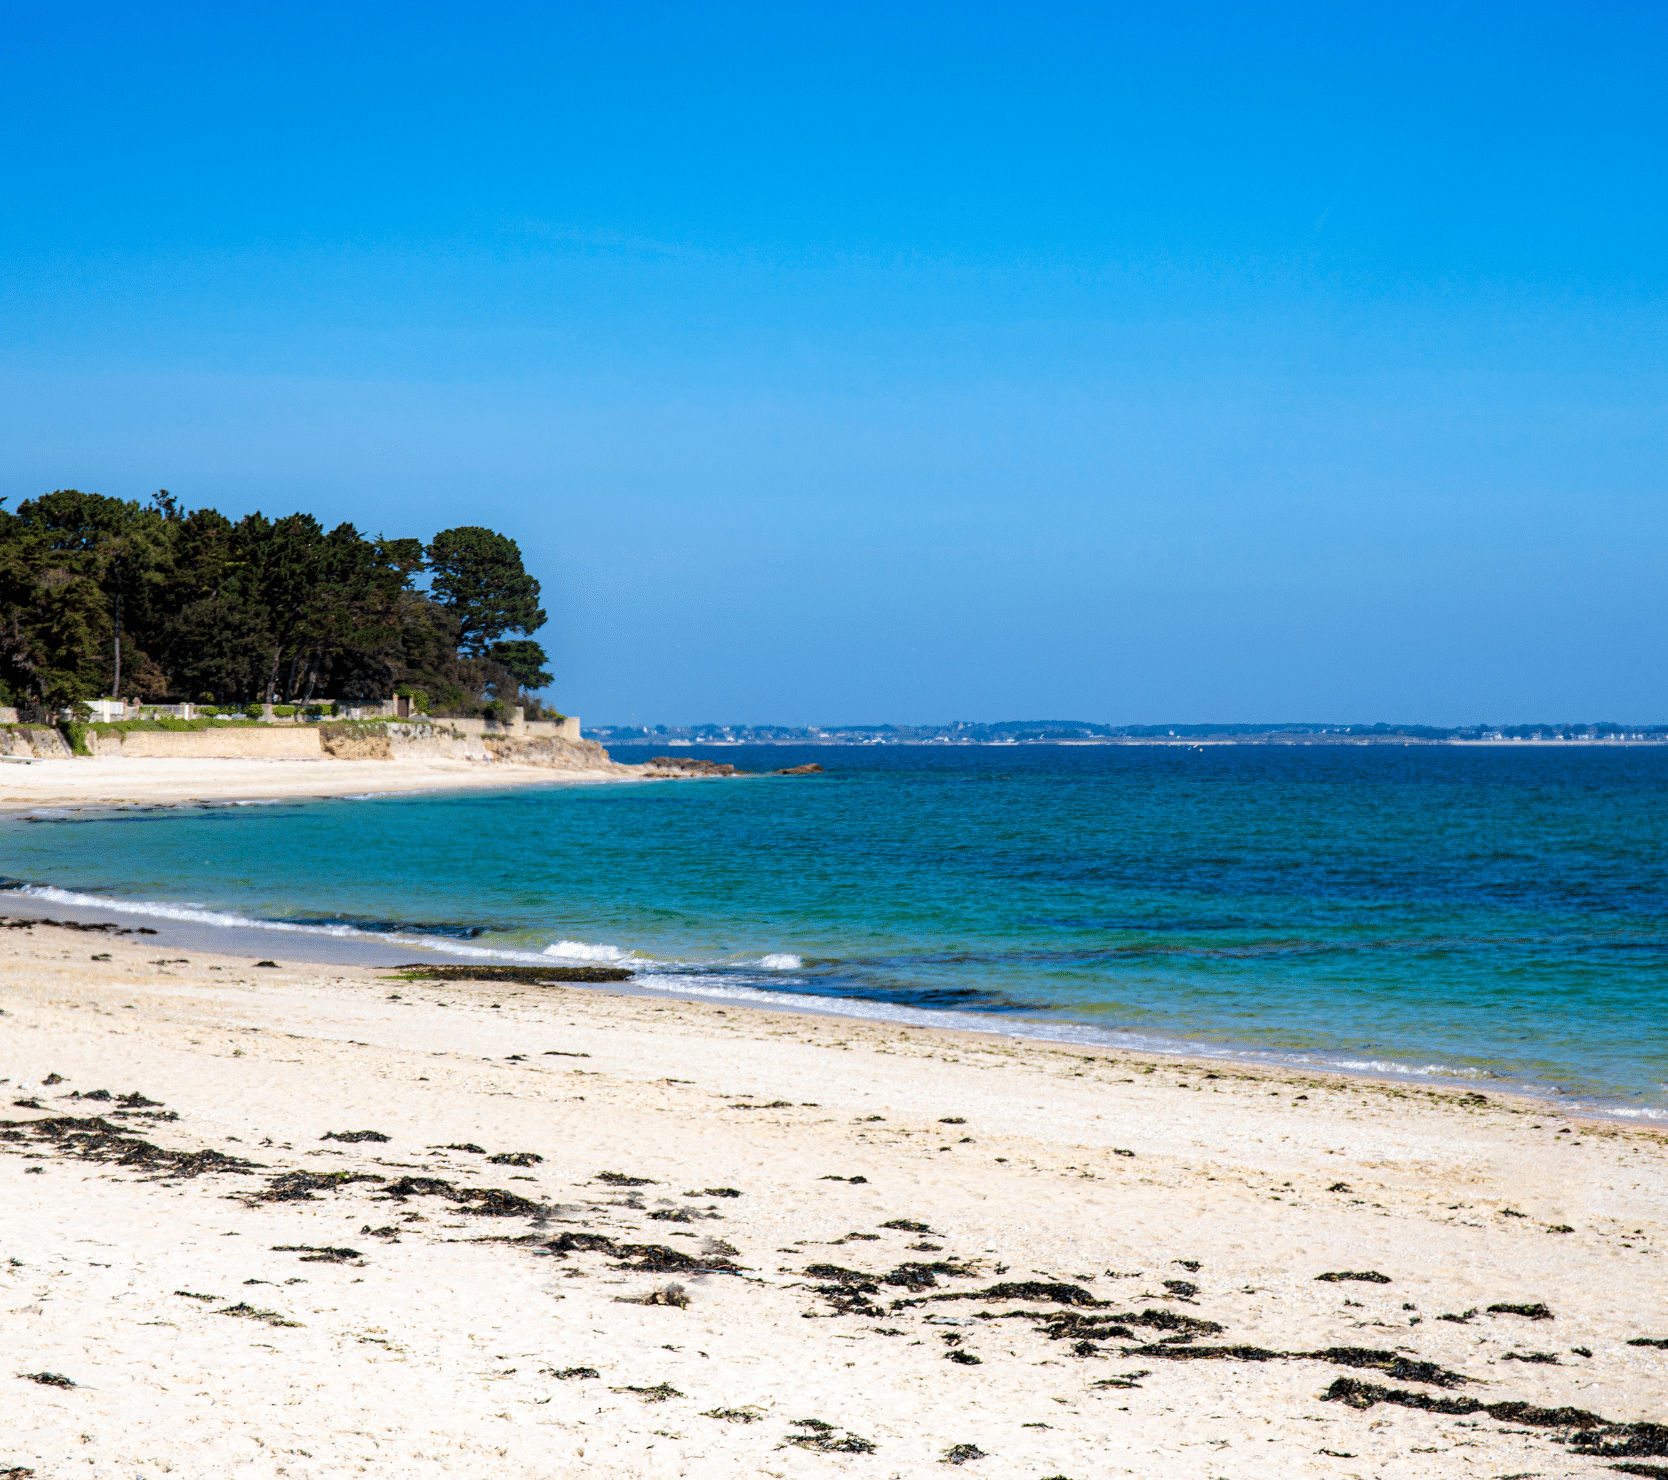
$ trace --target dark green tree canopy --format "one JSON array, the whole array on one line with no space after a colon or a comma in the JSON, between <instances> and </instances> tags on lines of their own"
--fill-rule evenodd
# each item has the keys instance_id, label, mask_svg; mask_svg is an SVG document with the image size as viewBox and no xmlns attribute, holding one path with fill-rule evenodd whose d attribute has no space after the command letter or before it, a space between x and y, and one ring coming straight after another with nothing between
<instances>
[{"instance_id":1,"label":"dark green tree canopy","mask_svg":"<svg viewBox=\"0 0 1668 1480\"><path fill-rule=\"evenodd\" d=\"M542 647L530 638L495 642L488 651L487 657L510 673L521 686L530 689L544 688L552 682L552 675L542 669L548 659Z\"/></svg>"},{"instance_id":2,"label":"dark green tree canopy","mask_svg":"<svg viewBox=\"0 0 1668 1480\"><path fill-rule=\"evenodd\" d=\"M540 584L525 571L518 544L507 537L479 526L463 526L438 533L427 549L432 596L451 613L457 625L459 651L479 657L508 632L534 632L546 622L546 613L538 607Z\"/></svg>"},{"instance_id":3,"label":"dark green tree canopy","mask_svg":"<svg viewBox=\"0 0 1668 1480\"><path fill-rule=\"evenodd\" d=\"M211 508L186 512L165 492L147 504L61 489L0 514L0 703L15 703L33 716L111 692L119 622L122 697L241 704L271 698L283 702L390 698L397 686L422 687L436 713L470 714L551 682L543 650L528 638L502 640L507 632L529 632L546 621L514 540L480 527L446 530L426 548L419 539L368 537L346 522L329 530L309 513L231 519ZM434 590L426 595L415 587L431 553L436 557Z\"/></svg>"}]
</instances>

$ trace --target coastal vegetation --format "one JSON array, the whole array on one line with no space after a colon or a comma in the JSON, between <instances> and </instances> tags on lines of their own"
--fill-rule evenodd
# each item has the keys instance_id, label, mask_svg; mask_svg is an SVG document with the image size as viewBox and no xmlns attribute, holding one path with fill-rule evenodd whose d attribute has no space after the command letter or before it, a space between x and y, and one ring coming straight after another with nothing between
<instances>
[{"instance_id":1,"label":"coastal vegetation","mask_svg":"<svg viewBox=\"0 0 1668 1480\"><path fill-rule=\"evenodd\" d=\"M346 521L330 529L306 512L271 518L257 511L234 519L210 507L187 511L165 490L146 503L71 490L53 492L0 512L0 702L37 721L102 695L155 704L185 701L233 711L274 703L276 712L322 711L331 703L410 697L415 709L439 715L503 714L516 702L537 718L541 707L524 693L551 683L545 651L530 635L546 624L538 582L526 571L516 541L485 527L463 526L441 531L428 540L365 535Z\"/></svg>"}]
</instances>

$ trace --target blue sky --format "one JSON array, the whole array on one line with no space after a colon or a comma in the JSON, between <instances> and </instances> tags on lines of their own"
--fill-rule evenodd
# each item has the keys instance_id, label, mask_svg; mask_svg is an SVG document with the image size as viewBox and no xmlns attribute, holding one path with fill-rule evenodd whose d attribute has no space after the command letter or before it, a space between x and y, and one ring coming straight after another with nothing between
<instances>
[{"instance_id":1,"label":"blue sky","mask_svg":"<svg viewBox=\"0 0 1668 1480\"><path fill-rule=\"evenodd\" d=\"M0 2L0 116L9 145L0 258L0 492L14 501L62 485L133 497L167 486L189 506L311 512L397 535L481 522L515 535L546 589L557 703L594 721L1316 720L1668 719L1664 463L1664 10L1649 5L1099 6L129 6Z\"/></svg>"}]
</instances>

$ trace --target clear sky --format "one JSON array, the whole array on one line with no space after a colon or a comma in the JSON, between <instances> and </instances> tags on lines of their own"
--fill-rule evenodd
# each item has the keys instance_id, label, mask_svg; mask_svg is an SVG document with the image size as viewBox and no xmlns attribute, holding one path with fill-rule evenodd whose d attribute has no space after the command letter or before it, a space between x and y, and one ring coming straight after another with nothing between
<instances>
[{"instance_id":1,"label":"clear sky","mask_svg":"<svg viewBox=\"0 0 1668 1480\"><path fill-rule=\"evenodd\" d=\"M6 137L0 270L0 493L15 501L57 487L347 520L393 536L482 522L516 536L547 593L555 702L593 722L861 722L965 719L1469 721L1668 718L1664 346L1668 13L1660 4L1102 4L150 5L0 2L0 125Z\"/></svg>"}]
</instances>

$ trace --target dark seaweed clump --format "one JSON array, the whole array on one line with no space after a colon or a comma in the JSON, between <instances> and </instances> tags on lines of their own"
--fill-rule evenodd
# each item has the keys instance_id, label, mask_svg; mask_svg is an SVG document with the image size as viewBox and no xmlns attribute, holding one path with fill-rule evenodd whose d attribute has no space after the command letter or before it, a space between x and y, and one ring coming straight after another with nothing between
<instances>
[{"instance_id":1,"label":"dark seaweed clump","mask_svg":"<svg viewBox=\"0 0 1668 1480\"><path fill-rule=\"evenodd\" d=\"M305 1256L300 1262L349 1263L363 1259L362 1252L344 1247L320 1246L272 1246L274 1252L299 1252Z\"/></svg>"},{"instance_id":2,"label":"dark seaweed clump","mask_svg":"<svg viewBox=\"0 0 1668 1480\"><path fill-rule=\"evenodd\" d=\"M943 1462L956 1465L960 1465L972 1460L987 1457L986 1453L972 1444L956 1444L944 1452Z\"/></svg>"},{"instance_id":3,"label":"dark seaweed clump","mask_svg":"<svg viewBox=\"0 0 1668 1480\"><path fill-rule=\"evenodd\" d=\"M873 1453L876 1447L873 1443L848 1432L838 1438L834 1438L834 1426L818 1419L791 1420L792 1426L809 1430L804 1434L787 1436L785 1442L814 1452L825 1453Z\"/></svg>"},{"instance_id":4,"label":"dark seaweed clump","mask_svg":"<svg viewBox=\"0 0 1668 1480\"><path fill-rule=\"evenodd\" d=\"M660 1185L652 1179L637 1177L614 1171L603 1171L596 1174L596 1179L610 1186L623 1187L635 1187L653 1185Z\"/></svg>"},{"instance_id":5,"label":"dark seaweed clump","mask_svg":"<svg viewBox=\"0 0 1668 1480\"><path fill-rule=\"evenodd\" d=\"M326 1132L321 1136L320 1140L332 1140L344 1143L363 1143L367 1142L386 1143L393 1139L389 1136L373 1130L362 1130L346 1132Z\"/></svg>"},{"instance_id":6,"label":"dark seaweed clump","mask_svg":"<svg viewBox=\"0 0 1668 1480\"><path fill-rule=\"evenodd\" d=\"M922 1234L928 1234L934 1232L927 1224L918 1221L902 1218L897 1218L878 1225L883 1228Z\"/></svg>"},{"instance_id":7,"label":"dark seaweed clump","mask_svg":"<svg viewBox=\"0 0 1668 1480\"><path fill-rule=\"evenodd\" d=\"M543 1244L548 1254L565 1258L570 1252L602 1252L625 1262L616 1267L637 1272L737 1272L738 1268L730 1259L714 1254L690 1255L662 1245L620 1244L603 1234L565 1232Z\"/></svg>"},{"instance_id":8,"label":"dark seaweed clump","mask_svg":"<svg viewBox=\"0 0 1668 1480\"><path fill-rule=\"evenodd\" d=\"M54 1117L43 1120L0 1122L0 1138L8 1140L32 1139L52 1145L62 1154L181 1177L192 1177L209 1172L242 1172L255 1169L258 1164L211 1149L190 1152L167 1150L134 1136L101 1117Z\"/></svg>"},{"instance_id":9,"label":"dark seaweed clump","mask_svg":"<svg viewBox=\"0 0 1668 1480\"><path fill-rule=\"evenodd\" d=\"M457 1205L460 1212L484 1216L540 1216L549 1214L549 1207L501 1189L481 1188L460 1188L440 1178L408 1176L386 1184L381 1192L386 1200L403 1201L413 1196L439 1196Z\"/></svg>"},{"instance_id":10,"label":"dark seaweed clump","mask_svg":"<svg viewBox=\"0 0 1668 1480\"><path fill-rule=\"evenodd\" d=\"M269 1180L267 1190L253 1195L253 1200L265 1202L316 1201L314 1193L320 1191L335 1191L348 1184L367 1181L382 1182L383 1178L375 1174L350 1172L317 1173L305 1171L293 1171L275 1176Z\"/></svg>"},{"instance_id":11,"label":"dark seaweed clump","mask_svg":"<svg viewBox=\"0 0 1668 1480\"><path fill-rule=\"evenodd\" d=\"M1387 1284L1391 1282L1390 1278L1375 1271L1363 1271L1359 1272L1342 1271L1319 1274L1315 1277L1318 1282L1337 1282L1354 1281L1381 1284Z\"/></svg>"},{"instance_id":12,"label":"dark seaweed clump","mask_svg":"<svg viewBox=\"0 0 1668 1480\"><path fill-rule=\"evenodd\" d=\"M490 1164L520 1167L528 1167L542 1163L544 1159L541 1155L530 1152L510 1152L496 1154L487 1158Z\"/></svg>"},{"instance_id":13,"label":"dark seaweed clump","mask_svg":"<svg viewBox=\"0 0 1668 1480\"><path fill-rule=\"evenodd\" d=\"M627 968L594 966L564 967L491 965L439 965L427 963L409 963L392 969L402 973L402 977L440 981L475 981L540 985L563 982L597 983L628 980L634 973Z\"/></svg>"},{"instance_id":14,"label":"dark seaweed clump","mask_svg":"<svg viewBox=\"0 0 1668 1480\"><path fill-rule=\"evenodd\" d=\"M1506 1313L1519 1315L1534 1320L1548 1320L1556 1318L1544 1303L1521 1304L1511 1303L1497 1303L1487 1307L1487 1313Z\"/></svg>"},{"instance_id":15,"label":"dark seaweed clump","mask_svg":"<svg viewBox=\"0 0 1668 1480\"><path fill-rule=\"evenodd\" d=\"M66 1389L78 1386L73 1380L62 1374L48 1371L43 1372L18 1374L20 1378L32 1381L38 1384Z\"/></svg>"}]
</instances>

